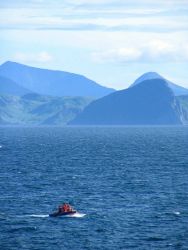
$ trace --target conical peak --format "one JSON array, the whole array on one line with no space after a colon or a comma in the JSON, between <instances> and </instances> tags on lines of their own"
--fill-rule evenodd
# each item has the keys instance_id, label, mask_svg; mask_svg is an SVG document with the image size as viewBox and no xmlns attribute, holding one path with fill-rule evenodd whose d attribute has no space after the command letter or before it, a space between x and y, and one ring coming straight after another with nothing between
<instances>
[{"instance_id":1,"label":"conical peak","mask_svg":"<svg viewBox=\"0 0 188 250\"><path fill-rule=\"evenodd\" d=\"M140 83L146 80L159 79L163 79L164 81L164 78L162 76L155 72L148 72L142 75L137 79L136 80L133 84L132 86Z\"/></svg>"}]
</instances>

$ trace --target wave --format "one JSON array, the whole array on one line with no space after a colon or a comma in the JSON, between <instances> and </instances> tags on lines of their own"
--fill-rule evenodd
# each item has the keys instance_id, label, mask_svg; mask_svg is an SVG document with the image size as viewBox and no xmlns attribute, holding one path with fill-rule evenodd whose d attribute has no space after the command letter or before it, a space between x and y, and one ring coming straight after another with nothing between
<instances>
[{"instance_id":1,"label":"wave","mask_svg":"<svg viewBox=\"0 0 188 250\"><path fill-rule=\"evenodd\" d=\"M25 231L29 232L34 231L38 228L35 226L22 226L24 227L20 227L10 228L8 231L12 233L20 231Z\"/></svg>"},{"instance_id":2,"label":"wave","mask_svg":"<svg viewBox=\"0 0 188 250\"><path fill-rule=\"evenodd\" d=\"M174 211L173 214L179 216L181 213L178 211Z\"/></svg>"}]
</instances>

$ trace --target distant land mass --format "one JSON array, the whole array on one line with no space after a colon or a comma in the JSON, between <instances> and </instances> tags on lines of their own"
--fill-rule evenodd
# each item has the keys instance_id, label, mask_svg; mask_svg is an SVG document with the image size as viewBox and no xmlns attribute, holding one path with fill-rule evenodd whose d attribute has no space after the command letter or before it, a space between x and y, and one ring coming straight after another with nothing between
<instances>
[{"instance_id":1,"label":"distant land mass","mask_svg":"<svg viewBox=\"0 0 188 250\"><path fill-rule=\"evenodd\" d=\"M95 82L89 79L84 76L72 73L62 71L43 69L28 66L14 62L7 61L0 66L0 75L9 79L13 81L18 85L31 92L37 93L42 95L57 96L88 96L96 98L102 97L111 93L116 90L102 86ZM7 91L7 95L8 93L11 91Z\"/></svg>"},{"instance_id":2,"label":"distant land mass","mask_svg":"<svg viewBox=\"0 0 188 250\"><path fill-rule=\"evenodd\" d=\"M148 72L139 77L129 88L119 91L101 86L95 82L83 76L67 72L36 68L13 62L6 62L0 66L0 125L82 125L181 125L188 124L188 89L182 87L167 80L155 72Z\"/></svg>"},{"instance_id":3,"label":"distant land mass","mask_svg":"<svg viewBox=\"0 0 188 250\"><path fill-rule=\"evenodd\" d=\"M188 95L188 89L185 88L174 83L173 83L170 81L166 79L162 76L155 72L148 72L144 74L139 77L130 87L135 86L135 85L140 83L144 81L144 80L148 80L159 79L165 80L168 85L173 92L175 96L186 95Z\"/></svg>"},{"instance_id":4,"label":"distant land mass","mask_svg":"<svg viewBox=\"0 0 188 250\"><path fill-rule=\"evenodd\" d=\"M7 77L0 76L0 94L8 95L12 95L21 96L26 94L30 92L29 90L21 86L15 82L10 79L6 78Z\"/></svg>"},{"instance_id":5,"label":"distant land mass","mask_svg":"<svg viewBox=\"0 0 188 250\"><path fill-rule=\"evenodd\" d=\"M141 82L137 82L129 88L124 90L118 91L109 95L94 101L87 106L82 113L79 114L74 120L69 123L72 125L175 125L186 124L188 121L188 96L178 96L176 97L169 85L164 79L153 79L145 80Z\"/></svg>"},{"instance_id":6,"label":"distant land mass","mask_svg":"<svg viewBox=\"0 0 188 250\"><path fill-rule=\"evenodd\" d=\"M82 111L84 107L88 105L93 99L86 97L60 97L44 96L37 94L31 93L23 96L16 96L0 95L0 125L64 125L66 124Z\"/></svg>"}]
</instances>

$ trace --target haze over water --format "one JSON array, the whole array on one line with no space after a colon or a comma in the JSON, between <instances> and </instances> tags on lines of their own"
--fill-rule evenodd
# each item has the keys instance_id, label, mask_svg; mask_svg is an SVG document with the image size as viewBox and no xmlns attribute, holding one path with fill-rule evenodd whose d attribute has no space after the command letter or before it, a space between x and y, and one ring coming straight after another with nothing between
<instances>
[{"instance_id":1,"label":"haze over water","mask_svg":"<svg viewBox=\"0 0 188 250\"><path fill-rule=\"evenodd\" d=\"M59 128L49 127L31 128L27 127L23 128L4 127L0 128L0 214L0 249L103 249L187 249L188 243L188 149L188 132L187 127L69 127ZM69 202L81 213L86 215L79 218L49 218L48 216L61 202Z\"/></svg>"}]
</instances>

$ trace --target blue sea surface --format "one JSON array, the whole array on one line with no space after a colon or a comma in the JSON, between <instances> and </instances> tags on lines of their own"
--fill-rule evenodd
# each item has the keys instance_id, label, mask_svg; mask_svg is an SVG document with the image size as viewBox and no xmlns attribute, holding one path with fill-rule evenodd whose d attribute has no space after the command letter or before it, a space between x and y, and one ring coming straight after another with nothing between
<instances>
[{"instance_id":1,"label":"blue sea surface","mask_svg":"<svg viewBox=\"0 0 188 250\"><path fill-rule=\"evenodd\" d=\"M33 128L25 127L0 127L0 250L10 250L25 249L40 250L72 249L78 250L91 249L95 250L100 249L141 249L146 250L155 249L188 249L188 127L180 127L38 127ZM52 218L47 216L62 202L70 202L83 215L79 217L64 217Z\"/></svg>"}]
</instances>

